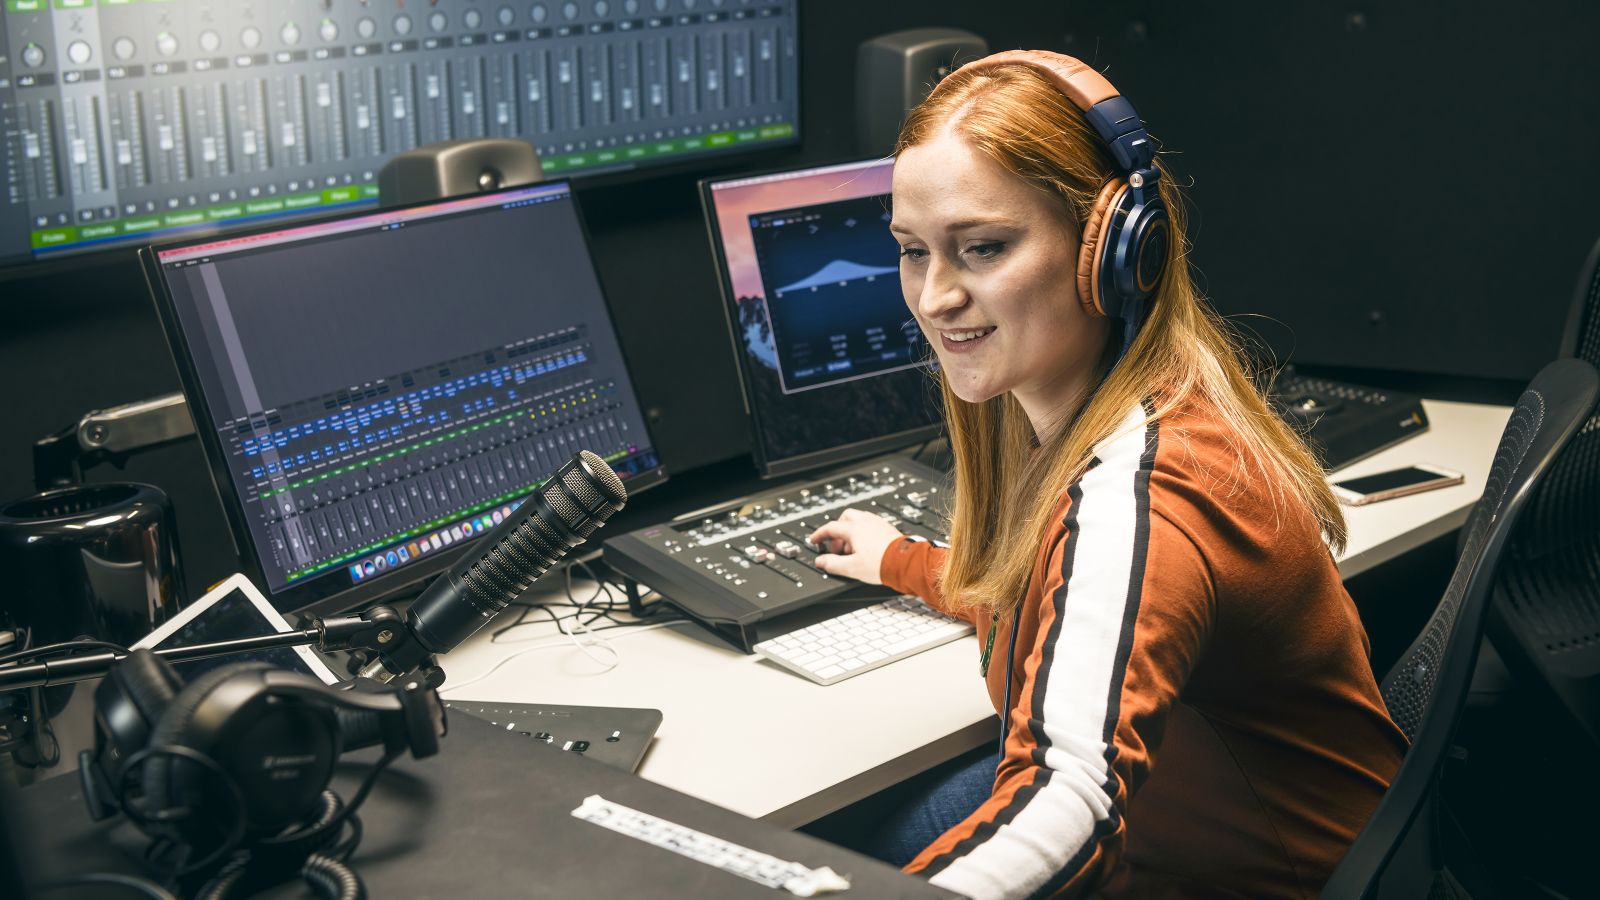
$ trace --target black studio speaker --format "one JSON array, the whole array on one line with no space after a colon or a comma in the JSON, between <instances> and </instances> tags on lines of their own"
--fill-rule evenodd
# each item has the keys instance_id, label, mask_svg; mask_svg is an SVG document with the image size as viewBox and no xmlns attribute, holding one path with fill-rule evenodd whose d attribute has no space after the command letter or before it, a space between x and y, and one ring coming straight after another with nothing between
<instances>
[{"instance_id":1,"label":"black studio speaker","mask_svg":"<svg viewBox=\"0 0 1600 900\"><path fill-rule=\"evenodd\" d=\"M965 63L989 55L985 39L967 31L948 28L917 28L890 33L861 42L857 51L856 115L859 149L864 156L884 156L891 152L905 114L925 97L931 88L947 74Z\"/></svg>"},{"instance_id":2,"label":"black studio speaker","mask_svg":"<svg viewBox=\"0 0 1600 900\"><path fill-rule=\"evenodd\" d=\"M472 138L434 143L398 154L383 166L378 175L380 206L391 207L529 184L543 180L543 171L534 147L526 141L506 138Z\"/></svg>"}]
</instances>

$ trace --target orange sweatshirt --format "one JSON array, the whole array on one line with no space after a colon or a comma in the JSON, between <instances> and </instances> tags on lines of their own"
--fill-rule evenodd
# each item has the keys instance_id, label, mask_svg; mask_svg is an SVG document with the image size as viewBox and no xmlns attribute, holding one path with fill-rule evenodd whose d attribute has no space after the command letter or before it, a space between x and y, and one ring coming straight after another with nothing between
<instances>
[{"instance_id":1,"label":"orange sweatshirt","mask_svg":"<svg viewBox=\"0 0 1600 900\"><path fill-rule=\"evenodd\" d=\"M969 818L943 835L906 867L947 888L977 898L1041 895L1314 897L1379 801L1405 750L1405 739L1386 714L1369 662L1369 646L1357 613L1309 512L1287 502L1278 510L1266 486L1233 473L1236 457L1220 428L1200 414L1178 414L1140 428L1145 410L1134 408L1120 433L1099 446L1090 469L1058 497L1054 527L1041 549L1018 617L1001 616L987 677L988 693L1009 724L992 796ZM928 542L903 539L889 546L880 568L884 584L942 606L938 580L946 551ZM981 641L991 625L985 614L976 623ZM1011 709L1003 710L1009 673Z\"/></svg>"}]
</instances>

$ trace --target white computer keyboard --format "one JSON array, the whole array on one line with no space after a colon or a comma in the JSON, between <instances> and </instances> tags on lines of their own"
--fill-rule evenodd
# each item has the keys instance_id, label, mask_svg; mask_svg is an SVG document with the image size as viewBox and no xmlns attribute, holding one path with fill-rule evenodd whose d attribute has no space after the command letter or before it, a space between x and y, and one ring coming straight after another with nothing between
<instances>
[{"instance_id":1,"label":"white computer keyboard","mask_svg":"<svg viewBox=\"0 0 1600 900\"><path fill-rule=\"evenodd\" d=\"M754 652L818 684L829 685L970 634L975 630L970 623L941 614L913 596L892 598L753 645Z\"/></svg>"}]
</instances>

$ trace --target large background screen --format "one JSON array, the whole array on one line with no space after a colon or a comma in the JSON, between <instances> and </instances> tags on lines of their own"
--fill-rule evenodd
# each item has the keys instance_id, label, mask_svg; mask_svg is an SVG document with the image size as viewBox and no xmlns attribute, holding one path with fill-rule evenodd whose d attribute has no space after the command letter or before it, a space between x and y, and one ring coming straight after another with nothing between
<instances>
[{"instance_id":1,"label":"large background screen","mask_svg":"<svg viewBox=\"0 0 1600 900\"><path fill-rule=\"evenodd\" d=\"M795 0L602 0L533 2L360 0L4 0L0 35L0 262L47 257L273 217L297 216L376 202L376 172L395 153L440 141L487 136L525 139L535 145L546 173L595 174L799 141Z\"/></svg>"}]
</instances>

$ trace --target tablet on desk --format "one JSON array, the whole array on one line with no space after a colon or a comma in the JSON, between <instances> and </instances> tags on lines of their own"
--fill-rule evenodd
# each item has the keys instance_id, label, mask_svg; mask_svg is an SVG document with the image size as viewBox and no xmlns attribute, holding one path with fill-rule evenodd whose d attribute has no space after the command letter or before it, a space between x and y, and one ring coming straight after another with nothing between
<instances>
[{"instance_id":1,"label":"tablet on desk","mask_svg":"<svg viewBox=\"0 0 1600 900\"><path fill-rule=\"evenodd\" d=\"M166 649L294 630L244 574L234 574L185 608L174 618L133 645L133 649ZM309 647L301 646L250 651L174 664L174 668L187 683L205 672L227 664L243 661L261 661L279 667L311 674L326 684L333 685L341 681Z\"/></svg>"}]
</instances>

